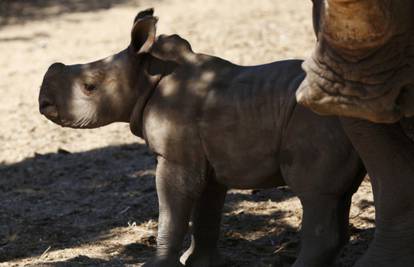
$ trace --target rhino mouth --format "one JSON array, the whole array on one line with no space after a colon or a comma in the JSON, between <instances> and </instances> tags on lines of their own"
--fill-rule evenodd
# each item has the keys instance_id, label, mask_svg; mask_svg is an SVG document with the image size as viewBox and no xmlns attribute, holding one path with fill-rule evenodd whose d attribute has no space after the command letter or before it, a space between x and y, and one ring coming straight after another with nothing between
<instances>
[{"instance_id":1,"label":"rhino mouth","mask_svg":"<svg viewBox=\"0 0 414 267\"><path fill-rule=\"evenodd\" d=\"M80 129L90 129L95 128L100 126L94 124L89 121L85 120L76 121L64 118L65 117L60 116L60 114L53 115L47 114L43 114L47 119L60 126L65 128Z\"/></svg>"},{"instance_id":2,"label":"rhino mouth","mask_svg":"<svg viewBox=\"0 0 414 267\"><path fill-rule=\"evenodd\" d=\"M58 114L54 115L47 114L43 114L47 119L60 126L65 127L72 128L76 128L71 126L74 124L71 121L61 118Z\"/></svg>"},{"instance_id":3,"label":"rhino mouth","mask_svg":"<svg viewBox=\"0 0 414 267\"><path fill-rule=\"evenodd\" d=\"M97 128L102 126L104 126L99 124L88 122L90 121L81 122L83 121L76 122L62 119L58 124L63 127L67 128L78 129L92 129Z\"/></svg>"}]
</instances>

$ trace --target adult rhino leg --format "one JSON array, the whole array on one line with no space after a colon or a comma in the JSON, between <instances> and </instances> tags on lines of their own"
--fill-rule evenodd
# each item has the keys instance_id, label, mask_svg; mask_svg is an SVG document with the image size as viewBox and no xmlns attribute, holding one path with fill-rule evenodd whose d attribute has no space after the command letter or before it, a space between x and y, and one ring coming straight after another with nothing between
<instances>
[{"instance_id":1,"label":"adult rhino leg","mask_svg":"<svg viewBox=\"0 0 414 267\"><path fill-rule=\"evenodd\" d=\"M213 267L224 266L224 261L217 248L217 244L219 237L222 212L223 207L227 190L225 186L221 185L210 179L201 197L196 204L194 208L192 220L192 227L191 245L181 258L181 262L186 266L201 267Z\"/></svg>"},{"instance_id":2,"label":"adult rhino leg","mask_svg":"<svg viewBox=\"0 0 414 267\"><path fill-rule=\"evenodd\" d=\"M414 266L414 146L414 142L408 138L400 124L376 124L365 121L354 119L343 118L342 123L354 146L360 154L370 175L373 188L376 212L376 230L374 239L365 255L357 262L356 267L368 267L373 266L380 267L384 266L403 267Z\"/></svg>"}]
</instances>

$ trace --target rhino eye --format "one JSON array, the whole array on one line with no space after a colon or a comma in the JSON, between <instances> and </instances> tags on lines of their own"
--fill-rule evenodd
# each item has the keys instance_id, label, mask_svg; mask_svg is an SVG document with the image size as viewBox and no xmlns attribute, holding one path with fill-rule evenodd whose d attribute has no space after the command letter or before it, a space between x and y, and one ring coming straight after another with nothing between
<instances>
[{"instance_id":1,"label":"rhino eye","mask_svg":"<svg viewBox=\"0 0 414 267\"><path fill-rule=\"evenodd\" d=\"M93 84L84 83L83 85L83 89L85 93L85 94L89 95L93 93L93 91L97 90L96 89L96 86Z\"/></svg>"}]
</instances>

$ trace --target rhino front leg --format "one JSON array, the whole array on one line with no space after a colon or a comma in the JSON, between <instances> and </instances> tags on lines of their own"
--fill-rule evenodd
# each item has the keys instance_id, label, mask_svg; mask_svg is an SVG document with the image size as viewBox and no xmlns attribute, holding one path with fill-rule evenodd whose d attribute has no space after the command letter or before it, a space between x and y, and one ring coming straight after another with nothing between
<instances>
[{"instance_id":1,"label":"rhino front leg","mask_svg":"<svg viewBox=\"0 0 414 267\"><path fill-rule=\"evenodd\" d=\"M217 248L217 243L219 238L222 213L222 211L227 191L226 187L215 182L214 180L210 179L201 197L196 204L193 212L192 227L191 245L181 258L181 262L186 266L197 267L216 267L224 265L224 261Z\"/></svg>"},{"instance_id":2,"label":"rhino front leg","mask_svg":"<svg viewBox=\"0 0 414 267\"><path fill-rule=\"evenodd\" d=\"M186 188L191 186L185 181L193 181L200 178L190 172L180 165L169 163L164 159L159 157L156 175L156 183L159 205L159 217L158 226L157 247L156 256L144 265L144 267L173 267L184 266L179 262L179 257L182 246L183 240L187 232L194 201L197 197L195 192L200 192L202 188ZM202 183L190 183L193 187L197 184L201 187Z\"/></svg>"},{"instance_id":3,"label":"rhino front leg","mask_svg":"<svg viewBox=\"0 0 414 267\"><path fill-rule=\"evenodd\" d=\"M314 195L300 196L303 208L303 215L301 235L301 251L293 267L318 267L331 266L337 254L342 247L349 239L348 232L348 222L352 193L342 197L326 195Z\"/></svg>"},{"instance_id":4,"label":"rhino front leg","mask_svg":"<svg viewBox=\"0 0 414 267\"><path fill-rule=\"evenodd\" d=\"M344 128L364 162L370 176L373 188L376 212L376 228L374 239L365 255L357 262L356 267L384 267L388 266L399 267L405 267L414 266L414 150L414 144L404 132L400 124L377 124L355 119L342 119Z\"/></svg>"}]
</instances>

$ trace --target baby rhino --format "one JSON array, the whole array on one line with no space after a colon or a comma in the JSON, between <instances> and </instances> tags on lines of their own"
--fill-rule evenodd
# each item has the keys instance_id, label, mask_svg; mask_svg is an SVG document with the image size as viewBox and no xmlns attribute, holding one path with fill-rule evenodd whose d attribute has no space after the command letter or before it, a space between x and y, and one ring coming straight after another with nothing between
<instances>
[{"instance_id":1,"label":"baby rhino","mask_svg":"<svg viewBox=\"0 0 414 267\"><path fill-rule=\"evenodd\" d=\"M159 201L159 223L156 255L143 266L150 267L164 267L187 266L206 267L221 266L225 263L217 248L223 203L228 189L257 189L288 185L299 197L303 206L302 243L300 254L293 266L325 266L331 264L340 248L348 239L347 230L351 197L359 185L365 173L362 162L342 130L339 120L335 117L320 117L296 103L295 92L305 76L299 60L282 61L264 65L247 67L239 66L219 58L193 52L189 43L176 35L156 37L157 18L153 16L153 9L140 12L136 17L132 30L130 46L119 53L102 60L86 64L68 66L58 63L51 65L45 75L39 97L40 113L61 126L77 128L95 128L114 122L128 122L133 134L145 139L149 147L157 155L156 184ZM183 239L187 232L192 219L192 242L190 248L180 257Z\"/></svg>"}]
</instances>

